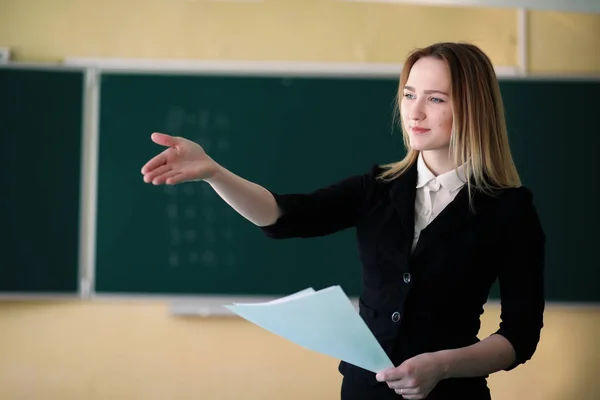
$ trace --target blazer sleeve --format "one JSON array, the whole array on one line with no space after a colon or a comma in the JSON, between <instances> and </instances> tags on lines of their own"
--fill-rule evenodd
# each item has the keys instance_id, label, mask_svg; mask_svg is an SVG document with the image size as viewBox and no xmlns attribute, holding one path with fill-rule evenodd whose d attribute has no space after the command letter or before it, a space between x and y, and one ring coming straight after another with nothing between
<instances>
[{"instance_id":1,"label":"blazer sleeve","mask_svg":"<svg viewBox=\"0 0 600 400\"><path fill-rule=\"evenodd\" d=\"M364 207L366 199L373 186L378 168L377 166L373 166L368 173L349 177L328 186L316 190L310 193L282 194L271 192L283 213L273 225L259 227L265 235L271 238L279 239L299 237L304 238L323 236L355 226L356 222Z\"/></svg>"},{"instance_id":2,"label":"blazer sleeve","mask_svg":"<svg viewBox=\"0 0 600 400\"><path fill-rule=\"evenodd\" d=\"M502 234L507 237L500 242L507 244L505 248L500 249L501 254L498 278L499 282L501 302L501 320L499 328L495 333L504 336L512 345L516 354L515 363L504 370L509 371L531 359L537 347L543 325L543 314L545 305L544 294L545 237L537 212L533 204L531 192L526 188L522 187L515 190L510 198L510 204L501 215L506 224Z\"/></svg>"}]
</instances>

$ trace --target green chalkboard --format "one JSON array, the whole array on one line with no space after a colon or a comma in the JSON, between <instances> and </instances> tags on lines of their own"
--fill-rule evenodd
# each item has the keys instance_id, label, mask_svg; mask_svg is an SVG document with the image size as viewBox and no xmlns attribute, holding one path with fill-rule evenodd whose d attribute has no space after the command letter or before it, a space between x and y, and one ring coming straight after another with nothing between
<instances>
[{"instance_id":1,"label":"green chalkboard","mask_svg":"<svg viewBox=\"0 0 600 400\"><path fill-rule=\"evenodd\" d=\"M352 232L307 240L274 241L263 236L257 228L230 209L205 183L189 183L172 187L156 187L143 183L140 169L147 159L162 150L148 139L152 131L161 131L198 141L219 162L242 176L276 191L308 191L354 173L364 173L374 163L393 160L403 152L399 135L392 135L392 117L395 88L389 81L333 79L194 76L162 76L103 74L101 87L100 142L98 201L96 291L102 292L201 294L283 294L310 286L318 288L339 283L351 293L356 293L360 284L360 272ZM321 263L315 263L314 254L320 254Z\"/></svg>"},{"instance_id":2,"label":"green chalkboard","mask_svg":"<svg viewBox=\"0 0 600 400\"><path fill-rule=\"evenodd\" d=\"M76 293L78 284L78 235L82 122L83 72L76 71L2 67L0 71L0 136L2 143L0 147L0 174L2 181L0 204L2 240L0 240L0 291L12 293L36 293L61 294Z\"/></svg>"},{"instance_id":3,"label":"green chalkboard","mask_svg":"<svg viewBox=\"0 0 600 400\"><path fill-rule=\"evenodd\" d=\"M546 292L549 300L576 302L600 302L600 264L595 247L599 239L600 213L598 206L598 199L600 195L600 164L596 153L600 147L600 128L596 114L600 108L600 80L504 80L501 86L505 103L512 150L523 183L532 189L537 207L547 238Z\"/></svg>"},{"instance_id":4,"label":"green chalkboard","mask_svg":"<svg viewBox=\"0 0 600 400\"><path fill-rule=\"evenodd\" d=\"M139 168L161 149L148 139L152 131L161 131L198 141L223 165L244 177L279 192L309 191L355 173L363 173L373 164L399 159L404 153L399 132L392 127L393 101L397 86L397 79L301 77L261 77L103 73L101 84L96 277L95 291L102 293L281 295L310 286L316 289L339 283L349 295L359 294L360 272L352 230L322 238L275 241L263 237L256 227L233 212L205 183L189 183L172 187L155 187L143 183ZM593 206L598 194L597 163L592 153L599 143L594 114L599 107L599 82L513 79L501 81L514 155L524 182L533 192L548 238L547 263L547 294L549 300L577 302L600 301L599 271L592 245L597 236L592 228L600 223L598 212Z\"/></svg>"}]
</instances>

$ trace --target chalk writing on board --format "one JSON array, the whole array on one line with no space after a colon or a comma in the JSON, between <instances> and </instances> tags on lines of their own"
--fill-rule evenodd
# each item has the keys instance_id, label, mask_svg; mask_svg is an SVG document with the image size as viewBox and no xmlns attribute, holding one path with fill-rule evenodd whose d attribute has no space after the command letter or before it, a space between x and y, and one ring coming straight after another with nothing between
<instances>
[{"instance_id":1,"label":"chalk writing on board","mask_svg":"<svg viewBox=\"0 0 600 400\"><path fill-rule=\"evenodd\" d=\"M215 254L211 250L206 250L203 254L202 256L202 260L203 264L209 267L213 267L217 265L217 258Z\"/></svg>"},{"instance_id":2,"label":"chalk writing on board","mask_svg":"<svg viewBox=\"0 0 600 400\"><path fill-rule=\"evenodd\" d=\"M228 274L232 273L237 261L235 256L229 252L222 254L218 250L218 242L222 241L230 245L235 245L234 231L229 226L233 211L227 208L218 208L213 205L216 195L211 187L207 183L188 182L178 185L165 185L165 191L167 195L166 218L170 235L170 244L168 254L168 265L174 268L188 267L213 269L224 265L223 273ZM231 151L229 134L232 124L226 112L205 108L190 110L178 105L168 108L164 121L164 132L171 135L184 137L201 145L207 153L221 155Z\"/></svg>"},{"instance_id":3,"label":"chalk writing on board","mask_svg":"<svg viewBox=\"0 0 600 400\"><path fill-rule=\"evenodd\" d=\"M234 266L236 262L236 258L235 255L231 254L227 254L225 263L226 263L228 267Z\"/></svg>"},{"instance_id":4,"label":"chalk writing on board","mask_svg":"<svg viewBox=\"0 0 600 400\"><path fill-rule=\"evenodd\" d=\"M176 247L180 245L182 243L181 232L180 230L172 227L170 230L171 245L172 247Z\"/></svg>"},{"instance_id":5,"label":"chalk writing on board","mask_svg":"<svg viewBox=\"0 0 600 400\"><path fill-rule=\"evenodd\" d=\"M173 196L177 194L179 186L169 185L165 185L164 188L165 192L169 195Z\"/></svg>"},{"instance_id":6,"label":"chalk writing on board","mask_svg":"<svg viewBox=\"0 0 600 400\"><path fill-rule=\"evenodd\" d=\"M191 219L195 218L197 214L196 209L195 207L188 207L185 209L184 216L187 219Z\"/></svg>"},{"instance_id":7,"label":"chalk writing on board","mask_svg":"<svg viewBox=\"0 0 600 400\"><path fill-rule=\"evenodd\" d=\"M232 230L228 228L221 232L225 240L229 243L233 242L234 238L234 235Z\"/></svg>"},{"instance_id":8,"label":"chalk writing on board","mask_svg":"<svg viewBox=\"0 0 600 400\"><path fill-rule=\"evenodd\" d=\"M169 265L173 267L177 267L179 264L179 256L177 253L171 252L169 255Z\"/></svg>"},{"instance_id":9,"label":"chalk writing on board","mask_svg":"<svg viewBox=\"0 0 600 400\"><path fill-rule=\"evenodd\" d=\"M194 189L194 185L183 185L183 192L184 194L189 196L193 195L195 191Z\"/></svg>"},{"instance_id":10,"label":"chalk writing on board","mask_svg":"<svg viewBox=\"0 0 600 400\"><path fill-rule=\"evenodd\" d=\"M189 255L189 257L188 262L191 264L197 264L200 262L200 258L199 254L195 252L191 252Z\"/></svg>"},{"instance_id":11,"label":"chalk writing on board","mask_svg":"<svg viewBox=\"0 0 600 400\"><path fill-rule=\"evenodd\" d=\"M210 243L215 243L216 241L216 236L213 229L205 229L204 232L204 240L205 240Z\"/></svg>"},{"instance_id":12,"label":"chalk writing on board","mask_svg":"<svg viewBox=\"0 0 600 400\"><path fill-rule=\"evenodd\" d=\"M180 106L172 106L167 112L164 125L164 132L172 135L185 137L200 144L207 152L215 151L222 152L229 152L231 144L228 135L229 130L231 126L231 120L225 112L212 110L203 108L199 110L189 111Z\"/></svg>"},{"instance_id":13,"label":"chalk writing on board","mask_svg":"<svg viewBox=\"0 0 600 400\"><path fill-rule=\"evenodd\" d=\"M178 205L172 201L171 202L167 204L167 210L166 208L168 218L170 222L171 221L176 222L178 218Z\"/></svg>"},{"instance_id":14,"label":"chalk writing on board","mask_svg":"<svg viewBox=\"0 0 600 400\"><path fill-rule=\"evenodd\" d=\"M196 238L196 232L193 230L189 229L185 231L185 238L187 242L191 243L195 242Z\"/></svg>"},{"instance_id":15,"label":"chalk writing on board","mask_svg":"<svg viewBox=\"0 0 600 400\"><path fill-rule=\"evenodd\" d=\"M181 107L176 106L169 109L164 126L165 132L171 135L179 136L185 124L186 114L185 110Z\"/></svg>"}]
</instances>

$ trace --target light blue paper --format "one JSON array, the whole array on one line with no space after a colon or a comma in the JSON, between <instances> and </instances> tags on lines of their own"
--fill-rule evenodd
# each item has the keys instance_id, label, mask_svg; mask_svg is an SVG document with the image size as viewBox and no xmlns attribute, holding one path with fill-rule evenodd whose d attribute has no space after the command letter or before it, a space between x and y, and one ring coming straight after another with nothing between
<instances>
[{"instance_id":1,"label":"light blue paper","mask_svg":"<svg viewBox=\"0 0 600 400\"><path fill-rule=\"evenodd\" d=\"M283 298L264 303L224 305L230 310L245 319L269 331L285 338L303 347L347 362L375 373L394 367L389 358L360 316L351 302L339 286L333 286L316 292L310 288Z\"/></svg>"}]
</instances>

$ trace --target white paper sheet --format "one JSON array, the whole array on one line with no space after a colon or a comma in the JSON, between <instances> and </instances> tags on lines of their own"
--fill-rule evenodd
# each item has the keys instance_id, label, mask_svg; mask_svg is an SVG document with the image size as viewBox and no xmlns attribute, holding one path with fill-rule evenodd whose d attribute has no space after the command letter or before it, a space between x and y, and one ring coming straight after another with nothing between
<instances>
[{"instance_id":1,"label":"white paper sheet","mask_svg":"<svg viewBox=\"0 0 600 400\"><path fill-rule=\"evenodd\" d=\"M375 373L394 366L360 316L357 311L340 286L333 286L319 291L309 288L291 295L265 303L260 303L224 305L228 309L247 320L261 327L308 349L337 358Z\"/></svg>"}]
</instances>

